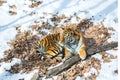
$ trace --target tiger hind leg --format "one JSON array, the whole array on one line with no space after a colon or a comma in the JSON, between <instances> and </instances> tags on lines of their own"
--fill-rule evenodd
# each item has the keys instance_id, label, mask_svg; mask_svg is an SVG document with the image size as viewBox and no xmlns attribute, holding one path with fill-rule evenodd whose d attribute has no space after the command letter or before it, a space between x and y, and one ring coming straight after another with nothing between
<instances>
[{"instance_id":1,"label":"tiger hind leg","mask_svg":"<svg viewBox=\"0 0 120 80\"><path fill-rule=\"evenodd\" d=\"M56 46L52 46L46 51L46 55L51 58L57 57L61 52L62 51L62 47L58 45L54 45Z\"/></svg>"}]
</instances>

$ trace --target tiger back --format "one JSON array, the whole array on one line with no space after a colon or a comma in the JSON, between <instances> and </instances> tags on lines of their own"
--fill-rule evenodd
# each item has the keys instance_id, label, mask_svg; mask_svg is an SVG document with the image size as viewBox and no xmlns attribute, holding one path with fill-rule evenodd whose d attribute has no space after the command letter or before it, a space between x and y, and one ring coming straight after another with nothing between
<instances>
[{"instance_id":1,"label":"tiger back","mask_svg":"<svg viewBox=\"0 0 120 80\"><path fill-rule=\"evenodd\" d=\"M40 59L44 60L48 58L52 58L50 59L57 58L55 59L63 58L63 54L62 56L60 55L59 57L60 52L61 54L63 50L63 47L59 44L60 34L61 33L56 33L58 34L52 34L48 35L45 37L36 41L35 44L36 47L35 48L37 54L39 54L40 58Z\"/></svg>"}]
</instances>

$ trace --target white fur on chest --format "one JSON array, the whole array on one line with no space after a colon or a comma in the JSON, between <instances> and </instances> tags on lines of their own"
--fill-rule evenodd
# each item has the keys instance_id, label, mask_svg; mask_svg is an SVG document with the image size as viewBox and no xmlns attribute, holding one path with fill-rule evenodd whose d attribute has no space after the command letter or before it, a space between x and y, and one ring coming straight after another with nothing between
<instances>
[{"instance_id":1,"label":"white fur on chest","mask_svg":"<svg viewBox=\"0 0 120 80\"><path fill-rule=\"evenodd\" d=\"M70 47L66 46L69 51L73 54L78 54L80 50L83 46L82 40L84 39L80 38L77 44L71 45Z\"/></svg>"},{"instance_id":2,"label":"white fur on chest","mask_svg":"<svg viewBox=\"0 0 120 80\"><path fill-rule=\"evenodd\" d=\"M80 50L83 46L84 46L82 42L82 40L84 39L80 38L77 48L75 50L78 54Z\"/></svg>"}]
</instances>

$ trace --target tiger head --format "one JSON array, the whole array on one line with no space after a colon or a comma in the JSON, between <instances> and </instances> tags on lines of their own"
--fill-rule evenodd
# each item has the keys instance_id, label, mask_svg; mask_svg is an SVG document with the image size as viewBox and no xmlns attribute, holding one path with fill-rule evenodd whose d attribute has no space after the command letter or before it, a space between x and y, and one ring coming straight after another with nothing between
<instances>
[{"instance_id":1,"label":"tiger head","mask_svg":"<svg viewBox=\"0 0 120 80\"><path fill-rule=\"evenodd\" d=\"M70 28L66 28L64 29L63 27L63 32L61 34L60 38L60 42L64 44L73 44L77 41L79 40L79 36L76 31L75 29Z\"/></svg>"},{"instance_id":2,"label":"tiger head","mask_svg":"<svg viewBox=\"0 0 120 80\"><path fill-rule=\"evenodd\" d=\"M43 49L40 43L40 41L38 41L34 42L35 46L34 45L35 53L37 53L42 61L43 59L44 61L43 56L44 56Z\"/></svg>"}]
</instances>

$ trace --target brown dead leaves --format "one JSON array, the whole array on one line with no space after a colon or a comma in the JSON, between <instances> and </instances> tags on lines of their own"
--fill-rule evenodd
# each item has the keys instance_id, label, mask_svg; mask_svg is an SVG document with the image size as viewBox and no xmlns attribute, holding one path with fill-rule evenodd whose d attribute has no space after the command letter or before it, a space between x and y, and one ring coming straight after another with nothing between
<instances>
[{"instance_id":1,"label":"brown dead leaves","mask_svg":"<svg viewBox=\"0 0 120 80\"><path fill-rule=\"evenodd\" d=\"M9 11L9 14L12 15L17 15L17 12L13 11Z\"/></svg>"},{"instance_id":2,"label":"brown dead leaves","mask_svg":"<svg viewBox=\"0 0 120 80\"><path fill-rule=\"evenodd\" d=\"M108 53L104 51L100 53L102 56L103 61L104 63L108 63L111 62L111 59L116 59L118 57L113 55L114 54L110 54Z\"/></svg>"},{"instance_id":3,"label":"brown dead leaves","mask_svg":"<svg viewBox=\"0 0 120 80\"><path fill-rule=\"evenodd\" d=\"M62 80L64 78L66 80L74 80L77 76L81 76L82 77L86 80L86 79L87 78L83 76L84 74L89 72L91 68L93 68L98 72L93 74L92 72L91 75L87 77L88 78L92 80L96 80L94 79L99 75L99 71L101 68L101 61L99 59L95 58L91 57L93 58L91 58L88 60L83 64L81 63L83 62L79 62L79 64L74 65L69 69L61 75L57 77L60 79L58 80Z\"/></svg>"},{"instance_id":4,"label":"brown dead leaves","mask_svg":"<svg viewBox=\"0 0 120 80\"><path fill-rule=\"evenodd\" d=\"M8 70L9 72L14 73L23 72L21 73L29 72L35 69L39 69L40 71L40 75L43 76L48 67L51 66L52 63L50 61L52 60L47 60L44 62L40 60L39 56L35 53L34 46L34 40L35 42L38 38L37 36L32 34L31 31L29 31L21 32L18 28L18 34L16 35L16 39L12 40L9 42L8 43L11 48L11 49L5 51L5 55L6 57L0 60L0 62L5 62L5 61L9 62L7 61L11 62L12 58L17 58L21 59L22 63L13 65L10 70Z\"/></svg>"},{"instance_id":5,"label":"brown dead leaves","mask_svg":"<svg viewBox=\"0 0 120 80\"><path fill-rule=\"evenodd\" d=\"M51 19L50 19L53 23L54 21L55 26L59 25L56 23L60 23L60 21L66 18L68 18L63 14L59 16L56 14L55 13Z\"/></svg>"},{"instance_id":6,"label":"brown dead leaves","mask_svg":"<svg viewBox=\"0 0 120 80\"><path fill-rule=\"evenodd\" d=\"M43 2L40 1L34 1L36 2L32 2L32 4L28 7L33 8L37 7Z\"/></svg>"},{"instance_id":7,"label":"brown dead leaves","mask_svg":"<svg viewBox=\"0 0 120 80\"><path fill-rule=\"evenodd\" d=\"M9 6L10 10L9 9L9 14L13 16L13 15L17 15L17 12L15 11L17 8L18 7L14 4Z\"/></svg>"},{"instance_id":8,"label":"brown dead leaves","mask_svg":"<svg viewBox=\"0 0 120 80\"><path fill-rule=\"evenodd\" d=\"M104 43L110 38L111 34L109 32L108 34L108 29L103 26L102 27L100 23L99 25L95 25L91 27L90 27L86 30L85 37L88 38L93 38L96 42L97 45L100 45Z\"/></svg>"},{"instance_id":9,"label":"brown dead leaves","mask_svg":"<svg viewBox=\"0 0 120 80\"><path fill-rule=\"evenodd\" d=\"M0 0L0 6L1 6L5 3L7 3L7 0Z\"/></svg>"},{"instance_id":10,"label":"brown dead leaves","mask_svg":"<svg viewBox=\"0 0 120 80\"><path fill-rule=\"evenodd\" d=\"M16 9L17 8L16 5L10 5L9 7L12 9Z\"/></svg>"},{"instance_id":11,"label":"brown dead leaves","mask_svg":"<svg viewBox=\"0 0 120 80\"><path fill-rule=\"evenodd\" d=\"M58 64L59 62L54 61L56 60L48 60L44 61L44 62L40 60L38 55L36 53L35 55L34 45L34 41L38 40L40 38L36 35L32 35L34 34L32 32L28 30L28 31L21 32L19 28L16 28L18 32L18 33L16 36L16 38L8 42L9 46L11 47L10 49L5 51L5 55L6 57L0 60L0 62L11 62L12 58L17 58L21 59L21 62L22 63L13 65L9 71L12 73L16 73L20 72L24 73L25 72L29 72L35 69L39 69L39 76L45 76L45 73L48 68L49 67ZM34 30L38 32L38 34L42 34L43 36L47 35L47 33L41 30L44 29L49 30L51 34L52 33L60 32L61 31L61 27L76 27L77 30L83 32L85 38L88 38L86 42L87 44L87 46L92 47L95 45L99 45L104 43L107 42L107 39L110 38L111 34L109 32L108 34L108 29L104 27L105 26L101 23L96 25L91 22L90 19L81 19L81 22L80 20L80 18L76 17L76 20L80 21L80 22L75 24L70 23L73 16L69 17L66 17L64 14L59 16L56 13L52 18L48 19L53 22L54 26L50 25L50 24L47 19L47 21L43 21L41 20L45 18L44 16L39 19L42 21L35 21L34 23L30 25L30 29L31 27L33 31ZM66 79L67 80L73 80L78 76L83 76L84 74L89 72L91 68L96 68L94 69L98 72L94 74L90 74L92 75L88 77L88 78L94 80L99 73L99 71L101 68L101 64L100 60L99 60L95 58L91 58L88 60L82 66L78 65L82 63L80 62L73 66L68 70L66 71L62 74L58 76L58 80ZM109 62L109 59L107 58L113 59L116 57L112 55L111 54L108 58L106 55L106 53L102 52L101 54L103 57L104 62ZM32 1L35 3L30 6L32 8L36 7L42 3L40 2L34 2L34 0ZM63 24L61 25L58 24L62 21L63 21ZM16 7L14 5L10 7L12 8ZM113 30L111 27L109 30ZM85 79L87 79L86 78L82 77Z\"/></svg>"}]
</instances>

